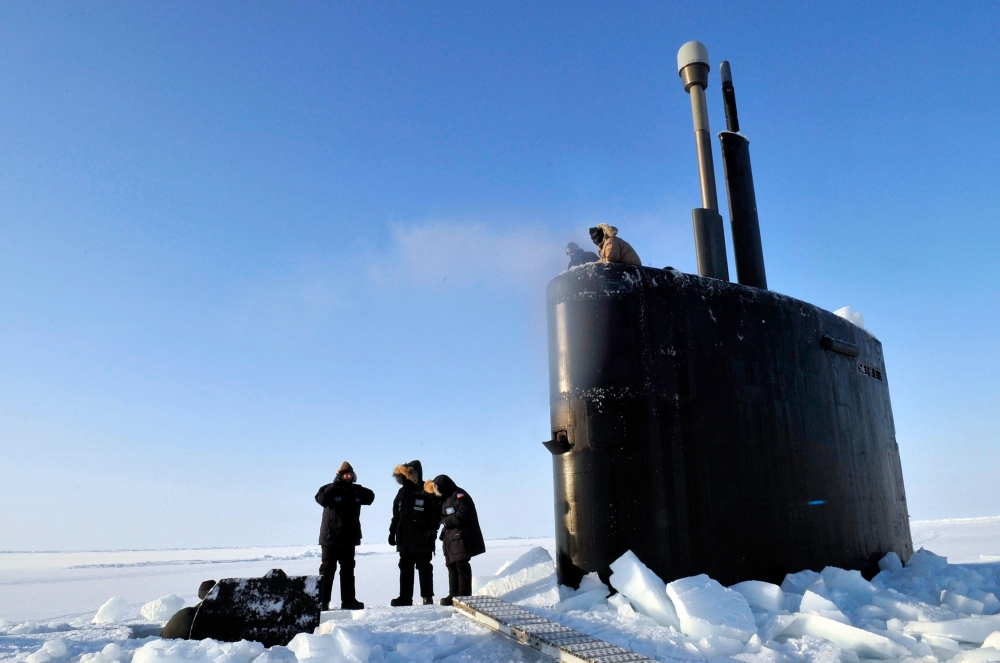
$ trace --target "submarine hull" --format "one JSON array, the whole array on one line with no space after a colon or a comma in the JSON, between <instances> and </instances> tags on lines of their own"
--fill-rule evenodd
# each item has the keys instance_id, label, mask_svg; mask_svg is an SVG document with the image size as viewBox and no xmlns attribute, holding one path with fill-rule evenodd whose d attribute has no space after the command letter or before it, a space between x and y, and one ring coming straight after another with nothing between
<instances>
[{"instance_id":1,"label":"submarine hull","mask_svg":"<svg viewBox=\"0 0 1000 663\"><path fill-rule=\"evenodd\" d=\"M820 308L776 293L668 270L613 264L592 264L565 271L550 282L547 290L552 440L545 445L553 454L558 573L561 582L576 587L584 574L597 571L606 581L610 563L630 549L665 581L705 573L727 585L751 579L780 583L787 573L832 565L874 576L879 558L891 550L907 561L913 549L881 343L867 332Z\"/></svg>"}]
</instances>

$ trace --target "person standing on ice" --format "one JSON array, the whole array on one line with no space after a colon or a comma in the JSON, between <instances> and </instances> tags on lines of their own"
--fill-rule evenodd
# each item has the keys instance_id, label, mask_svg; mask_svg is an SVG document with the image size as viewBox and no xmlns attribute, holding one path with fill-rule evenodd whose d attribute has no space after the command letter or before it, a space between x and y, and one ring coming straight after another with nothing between
<instances>
[{"instance_id":1,"label":"person standing on ice","mask_svg":"<svg viewBox=\"0 0 1000 663\"><path fill-rule=\"evenodd\" d=\"M599 256L593 252L584 250L575 243L571 241L567 246L565 252L570 260L567 269L584 264L599 261Z\"/></svg>"},{"instance_id":2,"label":"person standing on ice","mask_svg":"<svg viewBox=\"0 0 1000 663\"><path fill-rule=\"evenodd\" d=\"M354 571L356 546L361 543L362 533L360 523L360 507L373 504L375 492L356 484L356 475L350 462L344 461L334 481L321 487L315 497L317 503L324 507L319 540L322 551L322 558L320 568L320 600L322 608L328 606L331 597L333 580L338 563L340 566L341 609L350 610L364 609L364 604L356 600Z\"/></svg>"},{"instance_id":3,"label":"person standing on ice","mask_svg":"<svg viewBox=\"0 0 1000 663\"><path fill-rule=\"evenodd\" d=\"M617 236L618 228L606 224L599 224L598 226L590 228L589 232L592 240L599 249L601 263L621 263L641 266L641 260L633 248L628 243Z\"/></svg>"},{"instance_id":4,"label":"person standing on ice","mask_svg":"<svg viewBox=\"0 0 1000 663\"><path fill-rule=\"evenodd\" d=\"M474 502L468 492L458 486L446 475L440 475L425 484L425 492L432 493L441 498L441 523L444 527L440 537L449 575L449 595L439 601L441 605L448 606L452 605L452 598L458 596L470 596L472 592L471 584L472 578L470 559L485 552L485 544Z\"/></svg>"},{"instance_id":5,"label":"person standing on ice","mask_svg":"<svg viewBox=\"0 0 1000 663\"><path fill-rule=\"evenodd\" d=\"M436 495L425 492L420 460L414 460L409 463L396 466L393 476L401 486L393 503L393 512L389 533L388 544L396 546L399 555L400 587L399 596L390 602L392 606L409 606L413 604L414 566L419 575L420 594L424 605L433 604L433 569L431 561L434 553L436 536L440 521L440 505Z\"/></svg>"}]
</instances>

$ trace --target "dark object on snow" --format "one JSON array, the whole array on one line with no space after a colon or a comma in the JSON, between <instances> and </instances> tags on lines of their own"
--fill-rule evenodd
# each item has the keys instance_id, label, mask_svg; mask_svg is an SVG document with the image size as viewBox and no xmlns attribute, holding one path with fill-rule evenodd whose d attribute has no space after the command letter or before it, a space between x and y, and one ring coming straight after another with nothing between
<instances>
[{"instance_id":1,"label":"dark object on snow","mask_svg":"<svg viewBox=\"0 0 1000 663\"><path fill-rule=\"evenodd\" d=\"M130 639L141 639L149 637L163 637L163 629L157 624L153 623L151 624L139 624L130 626ZM187 635L185 634L184 638L186 639Z\"/></svg>"},{"instance_id":2,"label":"dark object on snow","mask_svg":"<svg viewBox=\"0 0 1000 663\"><path fill-rule=\"evenodd\" d=\"M732 236L738 283L763 289L767 288L766 276L749 150L749 140L740 131L731 69L728 61L723 61L720 68L727 129L719 134L729 207Z\"/></svg>"},{"instance_id":3,"label":"dark object on snow","mask_svg":"<svg viewBox=\"0 0 1000 663\"><path fill-rule=\"evenodd\" d=\"M295 635L302 632L312 633L319 624L319 578L315 576L288 576L280 569L274 569L261 578L243 578L223 579L215 585L198 608L190 633L191 639L211 638L219 641L236 642L243 639L260 642L266 647L288 644Z\"/></svg>"},{"instance_id":4,"label":"dark object on snow","mask_svg":"<svg viewBox=\"0 0 1000 663\"><path fill-rule=\"evenodd\" d=\"M905 562L913 551L881 343L843 318L806 303L768 291L670 271L621 265L598 265L557 275L547 286L552 439L546 445L553 454L557 559L560 582L576 587L584 574L597 571L607 578L610 563L630 549L665 581L705 573L725 585L751 579L780 583L786 573L829 566L858 570L871 579L882 556L892 550ZM857 356L825 350L824 336L858 348Z\"/></svg>"},{"instance_id":5,"label":"dark object on snow","mask_svg":"<svg viewBox=\"0 0 1000 663\"><path fill-rule=\"evenodd\" d=\"M586 251L580 248L576 243L570 242L567 246L565 251L570 259L567 269L580 265L599 261L599 256L591 251Z\"/></svg>"},{"instance_id":6,"label":"dark object on snow","mask_svg":"<svg viewBox=\"0 0 1000 663\"><path fill-rule=\"evenodd\" d=\"M189 639L192 625L196 613L201 604L196 606L186 607L181 609L173 615L160 632L160 637L166 639Z\"/></svg>"},{"instance_id":7,"label":"dark object on snow","mask_svg":"<svg viewBox=\"0 0 1000 663\"><path fill-rule=\"evenodd\" d=\"M351 465L344 461L334 481L320 488L315 497L317 503L324 507L319 542L322 549L322 561L319 571L321 576L320 599L325 609L332 595L332 584L337 565L341 567L341 599L343 609L360 609L364 606L356 601L354 570L355 546L361 543L362 533L360 522L361 507L372 504L375 496L373 491L355 483L357 477Z\"/></svg>"},{"instance_id":8,"label":"dark object on snow","mask_svg":"<svg viewBox=\"0 0 1000 663\"><path fill-rule=\"evenodd\" d=\"M415 567L419 575L421 598L430 598L434 596L432 557L441 516L440 502L437 496L424 490L422 466L418 459L395 467L393 475L401 485L393 503L393 513L389 534L389 543L396 546L399 554L400 594L391 605L412 605Z\"/></svg>"},{"instance_id":9,"label":"dark object on snow","mask_svg":"<svg viewBox=\"0 0 1000 663\"><path fill-rule=\"evenodd\" d=\"M200 601L203 601L214 586L217 584L215 580L208 580L202 582L199 587L197 594Z\"/></svg>"},{"instance_id":10,"label":"dark object on snow","mask_svg":"<svg viewBox=\"0 0 1000 663\"><path fill-rule=\"evenodd\" d=\"M208 593L217 583L213 580L207 580L200 584L197 594L200 602L194 606L183 608L174 614L160 632L159 636L166 639L189 639L192 625L195 615ZM133 633L133 638L146 637Z\"/></svg>"}]
</instances>

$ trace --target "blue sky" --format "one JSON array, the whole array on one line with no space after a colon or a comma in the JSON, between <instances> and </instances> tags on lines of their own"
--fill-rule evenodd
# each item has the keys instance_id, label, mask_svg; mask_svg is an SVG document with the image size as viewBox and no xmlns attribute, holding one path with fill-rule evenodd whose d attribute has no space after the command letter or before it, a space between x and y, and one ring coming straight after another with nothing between
<instances>
[{"instance_id":1,"label":"blue sky","mask_svg":"<svg viewBox=\"0 0 1000 663\"><path fill-rule=\"evenodd\" d=\"M996 2L843 4L651 3L12 3L0 12L0 550L212 546L313 542L320 516L311 496L347 458L378 497L363 520L367 542L386 537L395 463L420 457L431 474L448 473L477 499L488 537L551 533L551 458L538 442L548 436L544 285L566 263L561 249L599 221L615 224L648 264L696 272L689 209L700 205L689 102L676 74L675 51L690 38L706 43L713 63L732 61L743 131L750 136L769 286L831 310L850 304L883 343L911 515L917 519L999 514L998 352L1000 159L997 39L1000 7ZM725 127L715 65L708 94L713 131Z\"/></svg>"}]
</instances>

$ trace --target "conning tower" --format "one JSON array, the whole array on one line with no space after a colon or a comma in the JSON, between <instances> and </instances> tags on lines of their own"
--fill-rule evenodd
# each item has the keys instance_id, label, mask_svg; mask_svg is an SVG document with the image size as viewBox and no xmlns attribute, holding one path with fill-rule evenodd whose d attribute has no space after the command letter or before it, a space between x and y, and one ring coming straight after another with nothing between
<instances>
[{"instance_id":1,"label":"conning tower","mask_svg":"<svg viewBox=\"0 0 1000 663\"><path fill-rule=\"evenodd\" d=\"M722 67L728 130L720 135L739 283L729 283L722 220L718 210L705 98L709 72L707 48L690 41L678 53L678 71L691 98L703 204L692 212L700 275L617 264L590 264L565 271L550 282L547 292L552 438L544 443L553 459L558 572L562 583L576 586L583 574L595 571L607 578L610 563L630 549L665 581L705 572L726 585L753 578L780 583L786 573L832 565L875 575L879 558L893 550L905 561L913 551L881 342L875 336L826 310L767 290L747 138L740 134L730 67Z\"/></svg>"}]
</instances>

